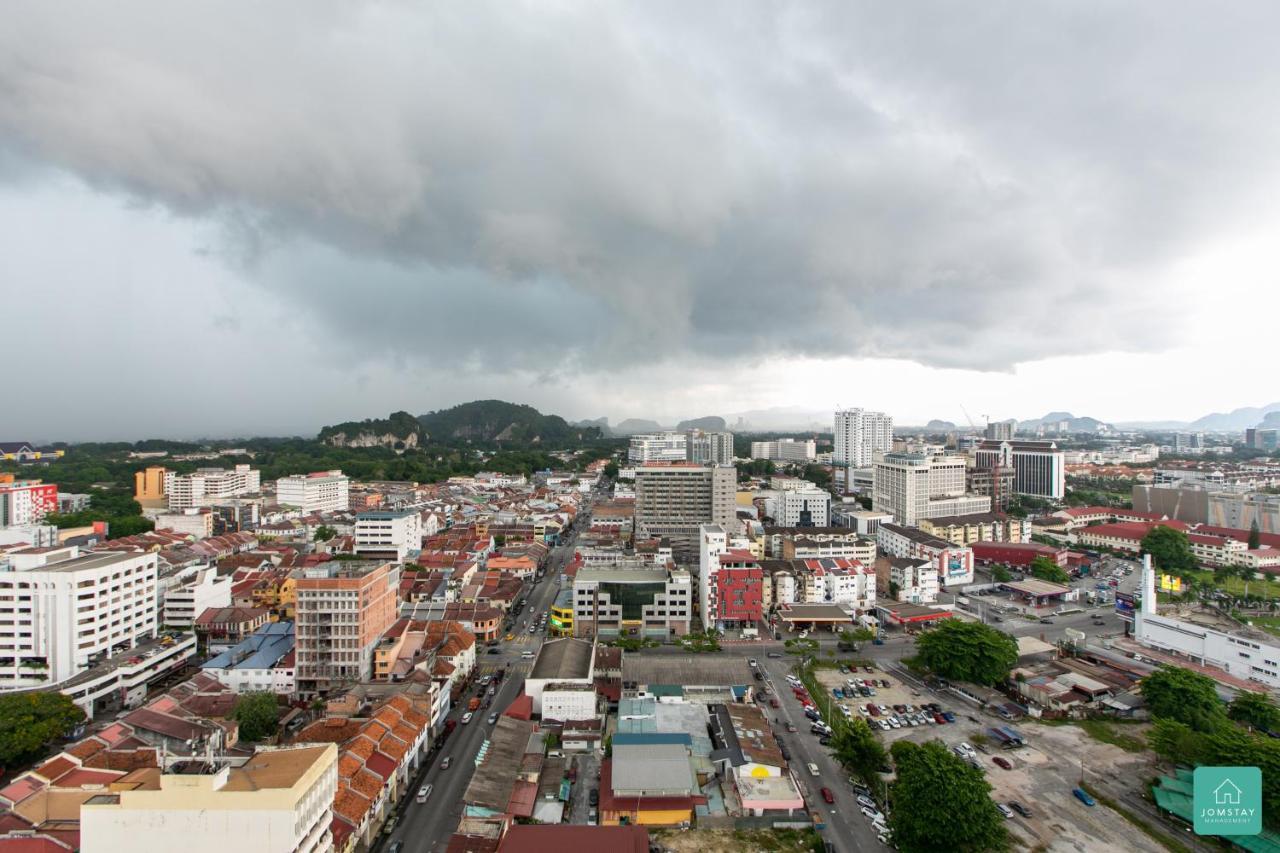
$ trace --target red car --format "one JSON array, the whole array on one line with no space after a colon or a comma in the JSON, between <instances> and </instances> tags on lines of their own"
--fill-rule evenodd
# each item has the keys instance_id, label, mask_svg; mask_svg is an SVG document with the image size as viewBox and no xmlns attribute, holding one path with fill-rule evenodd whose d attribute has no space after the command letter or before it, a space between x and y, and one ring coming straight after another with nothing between
<instances>
[{"instance_id":1,"label":"red car","mask_svg":"<svg viewBox=\"0 0 1280 853\"><path fill-rule=\"evenodd\" d=\"M775 708L779 708L780 704L777 698L770 698L769 702L770 702L771 707Z\"/></svg>"},{"instance_id":2,"label":"red car","mask_svg":"<svg viewBox=\"0 0 1280 853\"><path fill-rule=\"evenodd\" d=\"M834 796L832 791L828 787L823 787L821 790L821 794L825 802L829 804L834 804Z\"/></svg>"},{"instance_id":3,"label":"red car","mask_svg":"<svg viewBox=\"0 0 1280 853\"><path fill-rule=\"evenodd\" d=\"M1012 764L1006 759L1000 756L995 756L992 761L998 766L1006 770L1012 770Z\"/></svg>"},{"instance_id":4,"label":"red car","mask_svg":"<svg viewBox=\"0 0 1280 853\"><path fill-rule=\"evenodd\" d=\"M871 704L867 704L866 708L869 714L874 717L878 717L880 714L879 709L875 705Z\"/></svg>"}]
</instances>

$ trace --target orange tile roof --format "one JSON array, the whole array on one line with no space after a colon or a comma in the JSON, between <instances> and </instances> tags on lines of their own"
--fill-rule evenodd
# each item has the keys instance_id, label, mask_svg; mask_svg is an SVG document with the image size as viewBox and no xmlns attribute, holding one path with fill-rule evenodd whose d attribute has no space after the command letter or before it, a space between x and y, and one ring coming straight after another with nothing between
<instances>
[{"instance_id":1,"label":"orange tile roof","mask_svg":"<svg viewBox=\"0 0 1280 853\"><path fill-rule=\"evenodd\" d=\"M397 764L401 762L410 749L409 744L394 735L388 734L378 745L378 750L394 759Z\"/></svg>"},{"instance_id":2,"label":"orange tile roof","mask_svg":"<svg viewBox=\"0 0 1280 853\"><path fill-rule=\"evenodd\" d=\"M100 751L106 748L106 744L94 737L89 737L74 744L64 751L68 754L83 761Z\"/></svg>"},{"instance_id":3,"label":"orange tile roof","mask_svg":"<svg viewBox=\"0 0 1280 853\"><path fill-rule=\"evenodd\" d=\"M411 744L416 740L421 728L417 729L403 722L396 726L393 730L394 735L407 743Z\"/></svg>"},{"instance_id":4,"label":"orange tile roof","mask_svg":"<svg viewBox=\"0 0 1280 853\"><path fill-rule=\"evenodd\" d=\"M372 805L372 801L347 785L342 784L335 796L333 808L333 812L357 827L362 824Z\"/></svg>"},{"instance_id":5,"label":"orange tile roof","mask_svg":"<svg viewBox=\"0 0 1280 853\"><path fill-rule=\"evenodd\" d=\"M384 788L383 780L377 775L362 767L349 781L352 788L371 800L376 800L381 794Z\"/></svg>"},{"instance_id":6,"label":"orange tile roof","mask_svg":"<svg viewBox=\"0 0 1280 853\"><path fill-rule=\"evenodd\" d=\"M52 782L73 770L78 766L74 761L67 757L59 755L39 766L33 772L42 778Z\"/></svg>"},{"instance_id":7,"label":"orange tile roof","mask_svg":"<svg viewBox=\"0 0 1280 853\"><path fill-rule=\"evenodd\" d=\"M362 758L349 752L343 752L339 759L338 767L339 776L345 780L349 780L361 771L364 767L364 762Z\"/></svg>"},{"instance_id":8,"label":"orange tile roof","mask_svg":"<svg viewBox=\"0 0 1280 853\"><path fill-rule=\"evenodd\" d=\"M376 742L363 735L353 739L347 746L347 750L358 757L362 762L367 760L369 756L373 754L377 747Z\"/></svg>"}]
</instances>

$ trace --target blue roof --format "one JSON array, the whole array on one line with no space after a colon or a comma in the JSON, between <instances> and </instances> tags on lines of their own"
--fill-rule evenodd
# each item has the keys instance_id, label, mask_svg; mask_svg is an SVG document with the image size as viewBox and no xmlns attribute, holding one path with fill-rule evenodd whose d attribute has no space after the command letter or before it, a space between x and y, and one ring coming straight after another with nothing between
<instances>
[{"instance_id":1,"label":"blue roof","mask_svg":"<svg viewBox=\"0 0 1280 853\"><path fill-rule=\"evenodd\" d=\"M688 746L692 746L692 739L688 733L678 732L658 732L628 733L618 732L613 735L612 742L613 746L628 745L639 745L637 746L668 744L678 744Z\"/></svg>"},{"instance_id":2,"label":"blue roof","mask_svg":"<svg viewBox=\"0 0 1280 853\"><path fill-rule=\"evenodd\" d=\"M233 648L216 656L203 664L202 669L269 669L293 650L295 641L294 624L291 620L266 624Z\"/></svg>"}]
</instances>

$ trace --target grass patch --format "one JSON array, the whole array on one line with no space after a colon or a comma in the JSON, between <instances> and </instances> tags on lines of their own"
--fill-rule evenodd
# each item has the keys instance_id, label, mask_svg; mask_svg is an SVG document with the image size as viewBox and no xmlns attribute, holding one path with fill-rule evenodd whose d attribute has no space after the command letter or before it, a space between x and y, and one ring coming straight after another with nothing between
<instances>
[{"instance_id":1,"label":"grass patch","mask_svg":"<svg viewBox=\"0 0 1280 853\"><path fill-rule=\"evenodd\" d=\"M1137 722L1111 721L1096 719L1073 720L1063 719L1039 719L1027 718L1024 722L1053 726L1072 726L1082 729L1095 740L1116 746L1127 752L1138 753L1147 751L1149 747L1140 733L1134 733L1123 731L1127 727L1142 725Z\"/></svg>"},{"instance_id":2,"label":"grass patch","mask_svg":"<svg viewBox=\"0 0 1280 853\"><path fill-rule=\"evenodd\" d=\"M1280 637L1280 616L1240 616L1240 620L1252 623L1254 626Z\"/></svg>"},{"instance_id":3,"label":"grass patch","mask_svg":"<svg viewBox=\"0 0 1280 853\"><path fill-rule=\"evenodd\" d=\"M1085 784L1084 788L1098 803L1111 809L1155 842L1173 853L1191 853L1191 849L1174 838L1163 833L1139 816L1132 813L1115 801L1100 793L1092 786Z\"/></svg>"}]
</instances>

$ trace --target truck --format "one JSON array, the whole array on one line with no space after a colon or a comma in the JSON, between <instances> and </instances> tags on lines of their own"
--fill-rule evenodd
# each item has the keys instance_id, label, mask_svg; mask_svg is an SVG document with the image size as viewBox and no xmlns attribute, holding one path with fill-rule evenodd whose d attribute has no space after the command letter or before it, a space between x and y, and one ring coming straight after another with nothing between
<instances>
[{"instance_id":1,"label":"truck","mask_svg":"<svg viewBox=\"0 0 1280 853\"><path fill-rule=\"evenodd\" d=\"M473 712L479 709L481 705L481 701L479 697L474 697L469 700L467 707L469 711Z\"/></svg>"}]
</instances>

